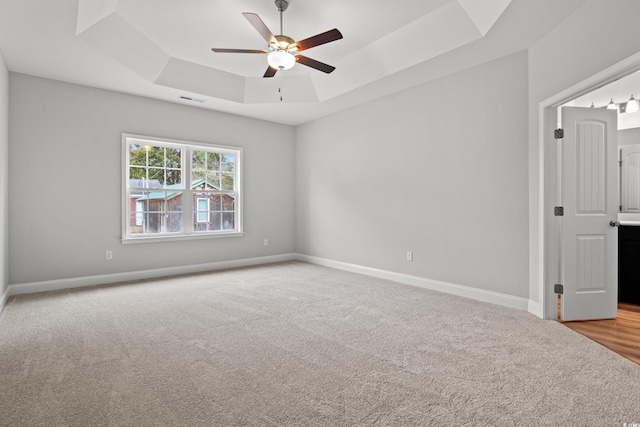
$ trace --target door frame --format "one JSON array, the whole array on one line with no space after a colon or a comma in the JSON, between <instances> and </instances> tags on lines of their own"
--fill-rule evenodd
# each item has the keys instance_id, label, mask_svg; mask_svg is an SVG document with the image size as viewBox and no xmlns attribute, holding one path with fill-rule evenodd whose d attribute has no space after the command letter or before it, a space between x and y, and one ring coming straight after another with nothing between
<instances>
[{"instance_id":1,"label":"door frame","mask_svg":"<svg viewBox=\"0 0 640 427\"><path fill-rule=\"evenodd\" d=\"M530 235L529 247L530 251L530 274L532 284L529 311L545 319L557 320L557 297L553 289L560 276L561 266L560 261L561 237L560 218L553 216L553 207L559 205L561 199L559 174L560 166L559 143L553 137L553 131L558 125L558 109L561 105L626 76L640 70L640 52L627 58L541 102L538 107L539 127L537 146L539 187L539 198L533 201L532 210L537 210L539 222ZM541 306L536 307L532 301L538 301Z\"/></svg>"}]
</instances>

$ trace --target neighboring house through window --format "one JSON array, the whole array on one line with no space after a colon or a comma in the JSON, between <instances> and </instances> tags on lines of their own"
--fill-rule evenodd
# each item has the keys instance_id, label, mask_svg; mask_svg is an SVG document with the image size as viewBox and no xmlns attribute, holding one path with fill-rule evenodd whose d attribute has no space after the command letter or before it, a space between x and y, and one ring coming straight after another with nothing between
<instances>
[{"instance_id":1,"label":"neighboring house through window","mask_svg":"<svg viewBox=\"0 0 640 427\"><path fill-rule=\"evenodd\" d=\"M142 136L123 134L123 146L125 173L123 235L123 242L146 241L153 239L187 238L241 235L241 149Z\"/></svg>"}]
</instances>

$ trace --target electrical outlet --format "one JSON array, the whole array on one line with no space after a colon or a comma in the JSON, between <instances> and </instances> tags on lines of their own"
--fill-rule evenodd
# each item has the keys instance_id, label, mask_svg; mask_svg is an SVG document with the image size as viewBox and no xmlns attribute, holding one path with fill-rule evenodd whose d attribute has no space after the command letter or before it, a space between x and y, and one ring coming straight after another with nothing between
<instances>
[{"instance_id":1,"label":"electrical outlet","mask_svg":"<svg viewBox=\"0 0 640 427\"><path fill-rule=\"evenodd\" d=\"M264 243L263 241L265 247L269 246L269 241L268 239L264 239Z\"/></svg>"},{"instance_id":2,"label":"electrical outlet","mask_svg":"<svg viewBox=\"0 0 640 427\"><path fill-rule=\"evenodd\" d=\"M113 258L113 252L111 251L106 251L106 255L105 256L106 260L112 260Z\"/></svg>"},{"instance_id":3,"label":"electrical outlet","mask_svg":"<svg viewBox=\"0 0 640 427\"><path fill-rule=\"evenodd\" d=\"M413 252L411 251L407 251L407 261L413 261Z\"/></svg>"}]
</instances>

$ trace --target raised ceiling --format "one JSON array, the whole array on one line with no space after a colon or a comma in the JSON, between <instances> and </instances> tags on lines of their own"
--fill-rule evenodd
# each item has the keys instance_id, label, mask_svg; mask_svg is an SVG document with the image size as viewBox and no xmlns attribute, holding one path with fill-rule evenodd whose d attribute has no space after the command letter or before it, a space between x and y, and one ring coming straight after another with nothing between
<instances>
[{"instance_id":1,"label":"raised ceiling","mask_svg":"<svg viewBox=\"0 0 640 427\"><path fill-rule=\"evenodd\" d=\"M274 34L279 33L279 15L272 0L55 0L3 0L0 4L0 46L10 70L33 75L145 96L294 125L433 79L446 74L526 48L555 26L584 1L529 0L331 0L317 1L291 0L284 17L284 34L299 40L337 27L345 38L308 50L305 55L338 67L331 75L298 65L270 79L261 78L267 65L265 55L222 54L211 52L212 47L264 49L266 43L244 18L242 12L257 12Z\"/></svg>"}]
</instances>

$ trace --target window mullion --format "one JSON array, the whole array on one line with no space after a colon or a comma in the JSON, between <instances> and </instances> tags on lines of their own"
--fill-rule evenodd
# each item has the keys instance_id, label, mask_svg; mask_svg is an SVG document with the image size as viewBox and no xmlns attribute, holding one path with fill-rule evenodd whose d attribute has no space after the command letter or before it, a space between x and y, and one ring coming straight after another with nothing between
<instances>
[{"instance_id":1,"label":"window mullion","mask_svg":"<svg viewBox=\"0 0 640 427\"><path fill-rule=\"evenodd\" d=\"M193 192L191 188L191 164L192 150L189 146L182 150L183 157L182 162L182 179L184 191L183 193L182 214L182 221L183 233L190 234L194 232L193 217Z\"/></svg>"}]
</instances>

